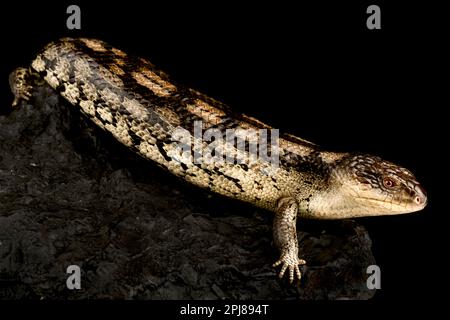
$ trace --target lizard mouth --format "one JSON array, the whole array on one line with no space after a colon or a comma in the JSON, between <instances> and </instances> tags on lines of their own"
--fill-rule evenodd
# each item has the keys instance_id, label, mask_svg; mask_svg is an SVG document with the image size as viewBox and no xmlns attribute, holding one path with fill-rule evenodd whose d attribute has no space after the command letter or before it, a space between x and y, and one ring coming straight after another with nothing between
<instances>
[{"instance_id":1,"label":"lizard mouth","mask_svg":"<svg viewBox=\"0 0 450 320\"><path fill-rule=\"evenodd\" d=\"M373 198L362 196L357 196L356 199L357 200L364 203L364 207L370 204L375 208L380 211L381 211L385 214L396 214L409 213L419 211L425 207L427 203L427 199L419 199L415 198L409 202L396 201L392 199L381 199Z\"/></svg>"}]
</instances>

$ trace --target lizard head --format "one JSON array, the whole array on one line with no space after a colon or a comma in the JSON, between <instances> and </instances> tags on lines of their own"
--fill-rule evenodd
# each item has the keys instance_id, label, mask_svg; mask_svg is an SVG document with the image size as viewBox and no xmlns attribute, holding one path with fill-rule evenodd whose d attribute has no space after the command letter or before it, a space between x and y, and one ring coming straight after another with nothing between
<instances>
[{"instance_id":1,"label":"lizard head","mask_svg":"<svg viewBox=\"0 0 450 320\"><path fill-rule=\"evenodd\" d=\"M376 215L391 215L408 213L421 210L427 205L427 196L425 191L410 171L397 165L374 156L357 154L355 155L348 155L338 162L331 174L330 179L330 188L329 193L335 201L333 206L340 207L341 212L348 211L347 217L369 216Z\"/></svg>"}]
</instances>

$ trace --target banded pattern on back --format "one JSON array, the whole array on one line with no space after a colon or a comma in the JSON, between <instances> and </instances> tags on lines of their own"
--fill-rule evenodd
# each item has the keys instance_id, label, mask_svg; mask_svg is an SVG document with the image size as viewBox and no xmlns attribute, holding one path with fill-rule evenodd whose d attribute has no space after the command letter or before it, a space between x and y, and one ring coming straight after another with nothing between
<instances>
[{"instance_id":1,"label":"banded pattern on back","mask_svg":"<svg viewBox=\"0 0 450 320\"><path fill-rule=\"evenodd\" d=\"M308 168L312 155L322 162L316 146L299 138L289 137L279 139L280 167L274 168L270 163L257 159L248 152L241 152L228 142L222 147L229 153L234 154L241 160L239 164L227 163L196 163L192 157L184 157L179 153L178 142L173 140L173 133L180 128L190 133L187 140L198 160L211 152L206 143L194 138L194 121L201 121L203 130L214 128L223 133L228 129L271 129L268 125L245 115L233 113L229 107L192 89L176 84L163 72L158 70L147 60L130 56L102 41L89 39L65 39L47 45L32 63L32 68L37 72L72 105L78 106L97 125L113 134L120 142L146 158L156 162L161 166L190 182L218 193L249 202L261 207L272 209L278 198L284 195L295 194L308 191L299 188L306 175L315 180L316 171ZM249 142L259 146L257 138L247 137Z\"/></svg>"}]
</instances>

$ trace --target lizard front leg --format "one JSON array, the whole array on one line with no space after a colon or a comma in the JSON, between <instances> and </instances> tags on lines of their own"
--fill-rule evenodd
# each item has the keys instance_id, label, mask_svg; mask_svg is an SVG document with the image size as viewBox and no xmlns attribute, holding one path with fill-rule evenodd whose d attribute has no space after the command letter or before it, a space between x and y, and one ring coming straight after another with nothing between
<instances>
[{"instance_id":1,"label":"lizard front leg","mask_svg":"<svg viewBox=\"0 0 450 320\"><path fill-rule=\"evenodd\" d=\"M289 270L289 280L291 284L294 280L294 272L299 281L301 278L301 273L298 266L306 263L305 260L298 258L298 245L296 228L296 224L298 209L298 205L295 199L291 198L283 198L278 201L278 206L273 225L273 232L274 242L281 254L280 259L273 264L273 268L279 265L282 265L279 277L282 278L286 270Z\"/></svg>"}]
</instances>

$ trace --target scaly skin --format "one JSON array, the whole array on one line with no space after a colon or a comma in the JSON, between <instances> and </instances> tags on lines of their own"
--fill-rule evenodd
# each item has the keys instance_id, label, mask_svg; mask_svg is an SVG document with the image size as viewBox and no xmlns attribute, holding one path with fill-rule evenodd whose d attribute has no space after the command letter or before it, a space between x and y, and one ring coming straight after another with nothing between
<instances>
[{"instance_id":1,"label":"scaly skin","mask_svg":"<svg viewBox=\"0 0 450 320\"><path fill-rule=\"evenodd\" d=\"M275 212L274 227L274 241L282 256L273 266L281 265L280 278L288 270L290 282L302 276L298 266L305 263L298 255L296 218L338 219L369 216L403 214L420 210L426 206L427 198L425 192L412 174L406 169L371 155L329 152L320 149L317 145L287 134L281 135L274 146L269 145L270 155L279 162L271 162L269 158L256 157L250 146L258 149L262 146L260 129L271 130L270 126L248 116L235 113L227 106L194 90L176 84L164 73L158 70L147 60L131 57L99 40L66 38L47 45L32 63L30 70L20 68L11 74L10 83L15 99L13 106L21 99L29 100L32 87L36 85L37 79L44 80L72 105L78 107L97 125L112 134L117 140L145 158L155 162L167 170L187 181L202 188L264 208ZM234 154L239 161L212 161L211 145L195 135L195 121L201 121L200 129L204 132L215 132L219 138L229 129L255 130L253 135L247 136L248 146L238 149L234 142L227 141L217 142L216 146L226 154ZM180 151L180 141L192 151L184 153Z\"/></svg>"}]
</instances>

